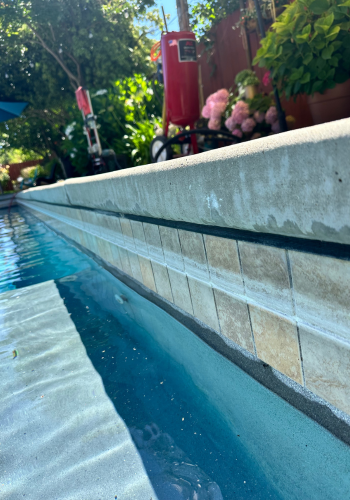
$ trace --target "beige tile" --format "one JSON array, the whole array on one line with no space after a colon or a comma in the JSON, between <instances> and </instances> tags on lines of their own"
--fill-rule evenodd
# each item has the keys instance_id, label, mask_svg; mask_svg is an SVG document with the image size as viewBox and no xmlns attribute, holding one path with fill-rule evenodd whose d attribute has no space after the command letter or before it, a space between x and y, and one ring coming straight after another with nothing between
<instances>
[{"instance_id":1,"label":"beige tile","mask_svg":"<svg viewBox=\"0 0 350 500\"><path fill-rule=\"evenodd\" d=\"M154 278L156 283L157 293L167 300L173 303L173 299L170 282L168 274L167 267L152 260L152 265Z\"/></svg>"},{"instance_id":2,"label":"beige tile","mask_svg":"<svg viewBox=\"0 0 350 500\"><path fill-rule=\"evenodd\" d=\"M146 256L148 256L148 249L146 241L142 222L136 221L131 220L130 222L133 234L134 240L135 245L137 253Z\"/></svg>"},{"instance_id":3,"label":"beige tile","mask_svg":"<svg viewBox=\"0 0 350 500\"><path fill-rule=\"evenodd\" d=\"M94 235L90 233L85 231L84 234L84 240L88 249L89 250L97 255L98 255L98 248L96 238L98 238Z\"/></svg>"},{"instance_id":4,"label":"beige tile","mask_svg":"<svg viewBox=\"0 0 350 500\"><path fill-rule=\"evenodd\" d=\"M202 233L179 230L179 234L182 252L186 273L191 276L205 280L209 280L209 274Z\"/></svg>"},{"instance_id":5,"label":"beige tile","mask_svg":"<svg viewBox=\"0 0 350 500\"><path fill-rule=\"evenodd\" d=\"M79 244L83 246L85 246L84 233L81 229L79 229L76 227L72 227L71 236L71 238Z\"/></svg>"},{"instance_id":6,"label":"beige tile","mask_svg":"<svg viewBox=\"0 0 350 500\"><path fill-rule=\"evenodd\" d=\"M286 251L282 249L239 241L238 243L246 289L247 296L259 302L263 305L287 314L294 314L291 290L290 285Z\"/></svg>"},{"instance_id":7,"label":"beige tile","mask_svg":"<svg viewBox=\"0 0 350 500\"><path fill-rule=\"evenodd\" d=\"M131 227L130 220L127 219L122 217L121 219L120 217L120 223L126 247L130 248L131 249L135 249L135 245L132 231Z\"/></svg>"},{"instance_id":8,"label":"beige tile","mask_svg":"<svg viewBox=\"0 0 350 500\"><path fill-rule=\"evenodd\" d=\"M157 291L154 279L153 271L150 259L147 258L140 255L138 256L144 285L155 292L157 292Z\"/></svg>"},{"instance_id":9,"label":"beige tile","mask_svg":"<svg viewBox=\"0 0 350 500\"><path fill-rule=\"evenodd\" d=\"M316 394L348 414L350 414L350 346L349 344L323 334L314 329L303 327L299 327L306 387Z\"/></svg>"},{"instance_id":10,"label":"beige tile","mask_svg":"<svg viewBox=\"0 0 350 500\"><path fill-rule=\"evenodd\" d=\"M252 324L253 333L258 357L270 365L294 380L300 384L303 383L297 331L296 325L284 318L254 306L249 306Z\"/></svg>"},{"instance_id":11,"label":"beige tile","mask_svg":"<svg viewBox=\"0 0 350 500\"><path fill-rule=\"evenodd\" d=\"M177 228L172 228L163 226L159 226L159 230L161 238L163 249L165 261L169 266L180 271L184 271L184 266L179 237Z\"/></svg>"},{"instance_id":12,"label":"beige tile","mask_svg":"<svg viewBox=\"0 0 350 500\"><path fill-rule=\"evenodd\" d=\"M208 235L204 235L204 239L206 250L207 258L211 281L220 288L242 294L244 293L243 280L241 274L240 265L236 241L234 240Z\"/></svg>"},{"instance_id":13,"label":"beige tile","mask_svg":"<svg viewBox=\"0 0 350 500\"><path fill-rule=\"evenodd\" d=\"M188 283L186 275L184 273L168 268L168 272L171 285L172 293L175 305L192 315L193 315L193 311Z\"/></svg>"},{"instance_id":14,"label":"beige tile","mask_svg":"<svg viewBox=\"0 0 350 500\"><path fill-rule=\"evenodd\" d=\"M188 277L188 281L191 295L194 316L207 325L217 331L219 331L219 325L213 292L211 286L203 282L190 277Z\"/></svg>"},{"instance_id":15,"label":"beige tile","mask_svg":"<svg viewBox=\"0 0 350 500\"><path fill-rule=\"evenodd\" d=\"M148 248L149 254L152 260L162 263L164 262L164 258L161 240L160 237L158 225L155 224L143 223L144 233Z\"/></svg>"},{"instance_id":16,"label":"beige tile","mask_svg":"<svg viewBox=\"0 0 350 500\"><path fill-rule=\"evenodd\" d=\"M67 207L67 212L66 216L70 219L69 222L71 224L77 227L79 227L79 229L83 229L83 224L81 214L79 209L78 209Z\"/></svg>"},{"instance_id":17,"label":"beige tile","mask_svg":"<svg viewBox=\"0 0 350 500\"><path fill-rule=\"evenodd\" d=\"M128 252L129 256L129 261L132 272L132 276L138 281L142 283L143 283L143 279L142 275L139 261L138 256L136 253L130 251Z\"/></svg>"},{"instance_id":18,"label":"beige tile","mask_svg":"<svg viewBox=\"0 0 350 500\"><path fill-rule=\"evenodd\" d=\"M350 262L332 258L298 252L290 251L290 257L297 316L311 324L321 327L347 339L350 340Z\"/></svg>"},{"instance_id":19,"label":"beige tile","mask_svg":"<svg viewBox=\"0 0 350 500\"><path fill-rule=\"evenodd\" d=\"M129 252L125 249L121 247L118 248L118 249L120 260L121 265L121 269L127 274L130 276L134 276L132 274L131 266L130 268L129 255L128 257Z\"/></svg>"},{"instance_id":20,"label":"beige tile","mask_svg":"<svg viewBox=\"0 0 350 500\"><path fill-rule=\"evenodd\" d=\"M94 235L100 236L101 232L98 223L96 215L94 211L92 210L85 210L81 209L80 212L83 223L83 224L85 231L89 232Z\"/></svg>"},{"instance_id":21,"label":"beige tile","mask_svg":"<svg viewBox=\"0 0 350 500\"><path fill-rule=\"evenodd\" d=\"M105 215L101 221L102 226L101 229L101 233L104 237L112 242L112 243L123 246L125 243L123 233L121 227L120 218L116 216L109 215Z\"/></svg>"},{"instance_id":22,"label":"beige tile","mask_svg":"<svg viewBox=\"0 0 350 500\"><path fill-rule=\"evenodd\" d=\"M96 240L98 249L98 253L101 258L110 263L112 263L113 259L111 249L111 243L106 240L102 238L97 237Z\"/></svg>"},{"instance_id":23,"label":"beige tile","mask_svg":"<svg viewBox=\"0 0 350 500\"><path fill-rule=\"evenodd\" d=\"M248 307L246 303L221 290L220 290L214 288L214 292L221 332L226 337L250 352L255 354L248 309Z\"/></svg>"},{"instance_id":24,"label":"beige tile","mask_svg":"<svg viewBox=\"0 0 350 500\"><path fill-rule=\"evenodd\" d=\"M111 264L116 267L120 270L123 270L123 268L120 255L120 250L118 246L111 242L110 243L111 259Z\"/></svg>"}]
</instances>

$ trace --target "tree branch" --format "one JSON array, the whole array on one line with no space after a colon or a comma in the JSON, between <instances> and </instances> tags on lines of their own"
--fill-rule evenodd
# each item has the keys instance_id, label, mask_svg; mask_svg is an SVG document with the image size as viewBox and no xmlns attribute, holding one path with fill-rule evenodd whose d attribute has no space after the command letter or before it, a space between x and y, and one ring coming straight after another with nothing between
<instances>
[{"instance_id":1,"label":"tree branch","mask_svg":"<svg viewBox=\"0 0 350 500\"><path fill-rule=\"evenodd\" d=\"M39 40L43 48L54 57L54 58L59 64L65 72L69 78L72 85L75 91L80 85L80 82L76 76L71 72L58 55L49 47L31 24L27 22L28 23L26 23L29 28Z\"/></svg>"},{"instance_id":2,"label":"tree branch","mask_svg":"<svg viewBox=\"0 0 350 500\"><path fill-rule=\"evenodd\" d=\"M73 55L72 55L67 52L66 53L66 54L75 64L77 68L78 78L80 85L78 86L82 85L81 70L79 62L75 59Z\"/></svg>"}]
</instances>

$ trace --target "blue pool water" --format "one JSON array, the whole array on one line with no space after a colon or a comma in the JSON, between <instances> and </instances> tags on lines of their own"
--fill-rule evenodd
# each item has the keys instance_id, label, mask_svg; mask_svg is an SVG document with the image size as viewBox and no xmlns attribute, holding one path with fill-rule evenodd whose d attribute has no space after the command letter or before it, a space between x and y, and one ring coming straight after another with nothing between
<instances>
[{"instance_id":1,"label":"blue pool water","mask_svg":"<svg viewBox=\"0 0 350 500\"><path fill-rule=\"evenodd\" d=\"M110 498L148 500L321 499L350 499L350 451L348 447L218 354L166 313L137 294L57 236L26 212L16 210L9 216L3 211L1 243L7 252L1 278L0 307L20 310L16 303L32 300L57 301L46 321L42 321L43 309L32 312L30 328L18 328L13 320L0 339L0 360L8 360L1 378L7 407L0 421L7 423L4 456L20 465L15 472L7 470L5 500L23 498L38 499L103 500ZM143 486L137 490L118 490L123 473L121 463L127 456L122 450L117 453L105 479L97 464L110 452L115 438L115 426L108 426L110 436L101 453L101 438L87 439L91 434L98 435L106 426L105 418L85 429L84 410L91 416L107 401L110 409L126 426L152 492ZM49 394L53 383L55 388L60 380L64 380L58 400ZM71 393L87 369L87 362L91 371L72 398ZM19 357L12 361L5 353L15 348L19 349ZM29 442L16 441L19 434L32 436ZM28 313L23 305L20 321L28 320ZM57 455L65 456L57 469ZM79 482L83 470L90 472ZM65 417L58 417L66 404ZM68 329L72 331L70 338L63 335ZM62 372L71 374L69 378L62 379ZM94 376L103 383L95 386ZM90 379L92 387L83 392ZM88 479L97 474L90 486ZM59 350L64 342L67 350ZM43 385L48 377L51 385ZM11 371L11 381L5 382Z\"/></svg>"},{"instance_id":2,"label":"blue pool water","mask_svg":"<svg viewBox=\"0 0 350 500\"><path fill-rule=\"evenodd\" d=\"M27 211L12 207L11 211L4 209L0 210L0 293L9 290L23 287L52 279L56 279L73 273L88 268L89 264L86 258L74 248L69 246L61 239L56 237L54 233L47 230L41 222Z\"/></svg>"}]
</instances>

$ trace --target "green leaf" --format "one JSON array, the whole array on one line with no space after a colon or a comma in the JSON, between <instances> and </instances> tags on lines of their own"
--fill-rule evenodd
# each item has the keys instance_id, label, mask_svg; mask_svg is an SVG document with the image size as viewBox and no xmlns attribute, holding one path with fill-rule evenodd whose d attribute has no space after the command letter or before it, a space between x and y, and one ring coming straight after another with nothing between
<instances>
[{"instance_id":1,"label":"green leaf","mask_svg":"<svg viewBox=\"0 0 350 500\"><path fill-rule=\"evenodd\" d=\"M302 84L305 84L309 82L311 76L309 72L305 73L304 74L300 80L301 85Z\"/></svg>"},{"instance_id":2,"label":"green leaf","mask_svg":"<svg viewBox=\"0 0 350 500\"><path fill-rule=\"evenodd\" d=\"M330 28L334 20L334 14L332 13L328 16L319 18L315 23L314 25L315 31L322 34L326 34Z\"/></svg>"},{"instance_id":3,"label":"green leaf","mask_svg":"<svg viewBox=\"0 0 350 500\"><path fill-rule=\"evenodd\" d=\"M294 86L293 92L294 94L298 93L299 89L300 91L301 86L301 82L299 81L297 81Z\"/></svg>"},{"instance_id":4,"label":"green leaf","mask_svg":"<svg viewBox=\"0 0 350 500\"><path fill-rule=\"evenodd\" d=\"M315 14L321 14L327 10L328 10L329 6L329 4L327 0L314 0L310 5L309 7L311 11Z\"/></svg>"},{"instance_id":5,"label":"green leaf","mask_svg":"<svg viewBox=\"0 0 350 500\"><path fill-rule=\"evenodd\" d=\"M328 32L326 36L326 38L335 37L332 39L335 39L340 30L340 26L338 24L337 26L333 26Z\"/></svg>"},{"instance_id":6,"label":"green leaf","mask_svg":"<svg viewBox=\"0 0 350 500\"><path fill-rule=\"evenodd\" d=\"M313 42L313 45L316 49L321 50L325 47L326 43L321 39L318 39Z\"/></svg>"},{"instance_id":7,"label":"green leaf","mask_svg":"<svg viewBox=\"0 0 350 500\"><path fill-rule=\"evenodd\" d=\"M348 31L350 28L350 21L348 22L344 22L340 24L340 29L343 30Z\"/></svg>"},{"instance_id":8,"label":"green leaf","mask_svg":"<svg viewBox=\"0 0 350 500\"><path fill-rule=\"evenodd\" d=\"M315 82L312 87L312 94L316 92L318 92L322 89L323 85L323 81L319 81L319 80Z\"/></svg>"},{"instance_id":9,"label":"green leaf","mask_svg":"<svg viewBox=\"0 0 350 500\"><path fill-rule=\"evenodd\" d=\"M307 66L311 61L313 59L313 55L314 54L310 53L306 55L303 60L303 64Z\"/></svg>"},{"instance_id":10,"label":"green leaf","mask_svg":"<svg viewBox=\"0 0 350 500\"><path fill-rule=\"evenodd\" d=\"M297 68L293 69L289 78L290 81L293 81L300 80L302 76L304 71L304 67L302 66L299 68Z\"/></svg>"},{"instance_id":11,"label":"green leaf","mask_svg":"<svg viewBox=\"0 0 350 500\"><path fill-rule=\"evenodd\" d=\"M332 58L331 56L331 60L330 58L328 62L330 66L338 67L339 62L337 57L333 56Z\"/></svg>"},{"instance_id":12,"label":"green leaf","mask_svg":"<svg viewBox=\"0 0 350 500\"><path fill-rule=\"evenodd\" d=\"M301 43L306 42L309 38L311 31L311 24L308 24L308 25L304 27L301 34L300 35L296 35L296 41L300 42Z\"/></svg>"},{"instance_id":13,"label":"green leaf","mask_svg":"<svg viewBox=\"0 0 350 500\"><path fill-rule=\"evenodd\" d=\"M322 54L322 58L325 60L330 59L332 56L334 49L335 48L331 45L323 49Z\"/></svg>"},{"instance_id":14,"label":"green leaf","mask_svg":"<svg viewBox=\"0 0 350 500\"><path fill-rule=\"evenodd\" d=\"M344 3L338 5L338 7L350 7L350 0L346 0Z\"/></svg>"}]
</instances>

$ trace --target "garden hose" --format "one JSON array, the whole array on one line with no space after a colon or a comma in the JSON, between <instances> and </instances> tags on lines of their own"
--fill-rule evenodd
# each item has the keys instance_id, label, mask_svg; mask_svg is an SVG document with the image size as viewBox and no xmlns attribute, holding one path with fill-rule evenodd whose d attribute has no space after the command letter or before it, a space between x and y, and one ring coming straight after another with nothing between
<instances>
[{"instance_id":1,"label":"garden hose","mask_svg":"<svg viewBox=\"0 0 350 500\"><path fill-rule=\"evenodd\" d=\"M154 62L161 56L161 49L160 51L161 42L159 41L152 46L150 53L151 60ZM159 49L158 53L155 52Z\"/></svg>"}]
</instances>

